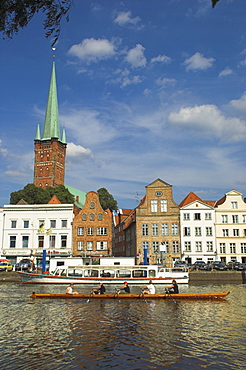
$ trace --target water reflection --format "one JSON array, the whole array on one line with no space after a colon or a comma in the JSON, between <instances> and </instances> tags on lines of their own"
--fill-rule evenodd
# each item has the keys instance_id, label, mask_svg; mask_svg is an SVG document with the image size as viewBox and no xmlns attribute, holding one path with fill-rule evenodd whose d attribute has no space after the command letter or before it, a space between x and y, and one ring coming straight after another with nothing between
<instances>
[{"instance_id":1,"label":"water reflection","mask_svg":"<svg viewBox=\"0 0 246 370\"><path fill-rule=\"evenodd\" d=\"M226 301L182 301L175 303L171 301L143 301L95 300L91 299L88 303L84 300L33 300L28 298L34 289L29 286L10 283L6 283L1 286L0 296L1 338L0 342L1 358L4 369L73 369L93 369L106 368L129 369L197 369L201 368L218 369L243 369L246 361L244 347L245 331L246 285L205 286L182 287L182 291L232 291ZM55 286L35 286L35 290L41 292L63 292L65 287Z\"/></svg>"}]
</instances>

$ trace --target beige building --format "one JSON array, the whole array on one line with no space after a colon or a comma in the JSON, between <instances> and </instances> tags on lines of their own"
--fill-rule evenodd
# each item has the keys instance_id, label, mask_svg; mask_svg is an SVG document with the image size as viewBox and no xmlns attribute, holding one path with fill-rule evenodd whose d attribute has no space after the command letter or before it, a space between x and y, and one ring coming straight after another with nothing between
<instances>
[{"instance_id":1,"label":"beige building","mask_svg":"<svg viewBox=\"0 0 246 370\"><path fill-rule=\"evenodd\" d=\"M93 191L91 191L86 194L86 200L83 207L76 215L73 220L72 234L73 236L73 256L93 257L97 258L101 256L112 256L112 213L109 209L105 211L102 208L99 201L99 194Z\"/></svg>"},{"instance_id":2,"label":"beige building","mask_svg":"<svg viewBox=\"0 0 246 370\"><path fill-rule=\"evenodd\" d=\"M172 186L159 179L146 186L146 194L137 207L121 222L120 229L124 231L124 238L125 250L123 255L128 256L136 256L136 263L144 263L144 255L146 255L149 264L164 263L168 267L173 266L173 261L181 258L180 243L180 236L179 227L180 217L179 206L174 202L172 192ZM117 247L117 239L116 241L116 249Z\"/></svg>"}]
</instances>

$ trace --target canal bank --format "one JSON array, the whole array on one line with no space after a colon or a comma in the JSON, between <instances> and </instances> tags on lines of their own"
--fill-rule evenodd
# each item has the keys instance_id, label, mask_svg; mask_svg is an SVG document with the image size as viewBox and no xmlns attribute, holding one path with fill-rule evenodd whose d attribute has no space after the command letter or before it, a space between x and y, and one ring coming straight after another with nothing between
<instances>
[{"instance_id":1,"label":"canal bank","mask_svg":"<svg viewBox=\"0 0 246 370\"><path fill-rule=\"evenodd\" d=\"M243 271L191 271L189 274L190 278L189 281L190 283L197 282L211 282L232 283L246 283L246 272L245 270Z\"/></svg>"}]
</instances>

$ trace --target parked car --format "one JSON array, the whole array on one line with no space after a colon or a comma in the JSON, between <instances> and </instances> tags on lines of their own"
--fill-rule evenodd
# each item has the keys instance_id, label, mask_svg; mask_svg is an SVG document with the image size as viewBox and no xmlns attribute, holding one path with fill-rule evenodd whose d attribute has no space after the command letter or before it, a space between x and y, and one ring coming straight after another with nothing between
<instances>
[{"instance_id":1,"label":"parked car","mask_svg":"<svg viewBox=\"0 0 246 370\"><path fill-rule=\"evenodd\" d=\"M227 265L226 265L228 270L230 270L243 271L244 269L244 267L242 263L235 261L229 261L231 262L227 263Z\"/></svg>"},{"instance_id":2,"label":"parked car","mask_svg":"<svg viewBox=\"0 0 246 370\"><path fill-rule=\"evenodd\" d=\"M18 271L25 271L29 270L32 266L32 261L29 259L22 259L22 260L15 264L15 270Z\"/></svg>"},{"instance_id":3,"label":"parked car","mask_svg":"<svg viewBox=\"0 0 246 370\"><path fill-rule=\"evenodd\" d=\"M192 270L202 270L206 264L204 261L202 261L198 260L200 261L195 261L195 262L192 266Z\"/></svg>"},{"instance_id":4,"label":"parked car","mask_svg":"<svg viewBox=\"0 0 246 370\"><path fill-rule=\"evenodd\" d=\"M177 260L176 262L175 260L174 267L175 268L181 268L179 269L187 268L188 266L186 262L181 260Z\"/></svg>"},{"instance_id":5,"label":"parked car","mask_svg":"<svg viewBox=\"0 0 246 370\"><path fill-rule=\"evenodd\" d=\"M12 271L13 268L11 263L9 262L0 262L0 271L7 271L5 272L9 271Z\"/></svg>"},{"instance_id":6,"label":"parked car","mask_svg":"<svg viewBox=\"0 0 246 370\"><path fill-rule=\"evenodd\" d=\"M227 270L227 267L225 263L221 261L213 261L210 265L210 270L214 270L221 271Z\"/></svg>"}]
</instances>

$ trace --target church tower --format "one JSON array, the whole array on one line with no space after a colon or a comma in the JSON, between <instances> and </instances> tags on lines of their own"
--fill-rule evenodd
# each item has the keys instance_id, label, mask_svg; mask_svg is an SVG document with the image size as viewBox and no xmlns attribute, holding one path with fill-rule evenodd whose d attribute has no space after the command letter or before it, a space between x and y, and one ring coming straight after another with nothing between
<instances>
[{"instance_id":1,"label":"church tower","mask_svg":"<svg viewBox=\"0 0 246 370\"><path fill-rule=\"evenodd\" d=\"M65 129L60 137L60 129L58 111L58 105L55 68L55 64L53 61L52 69L49 92L44 125L42 136L40 134L40 126L38 125L34 142L35 159L34 160L34 185L41 188L54 187L60 185L64 185L65 169L66 145L66 140Z\"/></svg>"}]
</instances>

